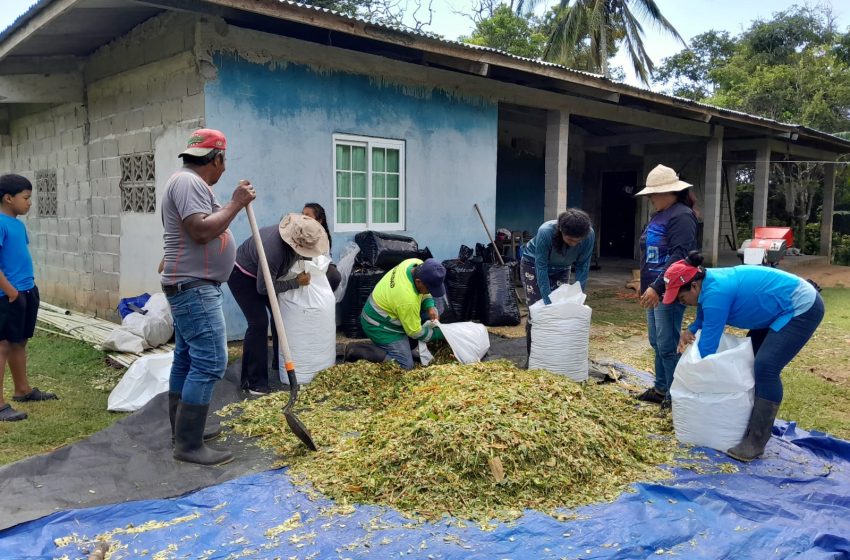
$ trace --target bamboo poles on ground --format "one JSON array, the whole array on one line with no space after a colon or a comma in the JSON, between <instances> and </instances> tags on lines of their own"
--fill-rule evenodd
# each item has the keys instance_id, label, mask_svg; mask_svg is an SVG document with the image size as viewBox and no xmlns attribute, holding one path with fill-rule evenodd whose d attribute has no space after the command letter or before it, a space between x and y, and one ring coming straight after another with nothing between
<instances>
[{"instance_id":1,"label":"bamboo poles on ground","mask_svg":"<svg viewBox=\"0 0 850 560\"><path fill-rule=\"evenodd\" d=\"M91 344L97 347L101 346L106 339L118 325L112 322L68 310L42 301L40 302L38 320L62 332L52 334L71 338ZM108 360L119 367L128 367L141 355L132 353L118 352L107 353ZM171 352L174 348L174 344L166 344L146 351L142 354L155 354ZM50 333L50 329L40 329Z\"/></svg>"}]
</instances>

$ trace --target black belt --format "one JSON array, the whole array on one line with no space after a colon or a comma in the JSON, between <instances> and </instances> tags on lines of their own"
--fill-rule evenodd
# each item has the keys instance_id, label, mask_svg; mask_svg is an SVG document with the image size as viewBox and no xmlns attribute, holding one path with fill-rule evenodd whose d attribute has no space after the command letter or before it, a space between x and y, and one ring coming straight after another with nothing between
<instances>
[{"instance_id":1,"label":"black belt","mask_svg":"<svg viewBox=\"0 0 850 560\"><path fill-rule=\"evenodd\" d=\"M220 282L206 279L196 279L198 280L187 281L173 285L162 285L162 290L166 296L173 296L190 289L206 285L213 285L217 287L221 284Z\"/></svg>"}]
</instances>

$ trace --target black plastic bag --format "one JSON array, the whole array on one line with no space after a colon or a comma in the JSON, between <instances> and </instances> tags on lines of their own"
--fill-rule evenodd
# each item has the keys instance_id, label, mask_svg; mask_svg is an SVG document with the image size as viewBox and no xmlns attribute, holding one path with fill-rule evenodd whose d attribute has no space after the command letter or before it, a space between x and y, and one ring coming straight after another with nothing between
<instances>
[{"instance_id":1,"label":"black plastic bag","mask_svg":"<svg viewBox=\"0 0 850 560\"><path fill-rule=\"evenodd\" d=\"M389 270L406 259L419 257L420 252L416 240L410 237L395 234L368 230L356 234L355 241L360 248L357 258L359 263L365 267L377 267L385 270Z\"/></svg>"},{"instance_id":2,"label":"black plastic bag","mask_svg":"<svg viewBox=\"0 0 850 560\"><path fill-rule=\"evenodd\" d=\"M519 324L521 320L518 302L512 279L512 269L517 263L496 264L485 262L481 265L481 277L483 281L483 292L478 317L486 326L514 326Z\"/></svg>"},{"instance_id":3,"label":"black plastic bag","mask_svg":"<svg viewBox=\"0 0 850 560\"><path fill-rule=\"evenodd\" d=\"M345 336L351 338L367 338L360 324L360 316L364 306L374 288L386 272L375 267L358 267L353 270L349 278L345 294L340 304L341 321L340 328Z\"/></svg>"},{"instance_id":4,"label":"black plastic bag","mask_svg":"<svg viewBox=\"0 0 850 560\"><path fill-rule=\"evenodd\" d=\"M461 245L458 255L458 260L463 261L470 260L473 256L473 249L465 245Z\"/></svg>"},{"instance_id":5,"label":"black plastic bag","mask_svg":"<svg viewBox=\"0 0 850 560\"><path fill-rule=\"evenodd\" d=\"M448 303L446 310L441 314L440 321L447 323L468 321L472 319L480 284L478 280L479 269L474 262L451 259L442 262L446 270L445 284Z\"/></svg>"}]
</instances>

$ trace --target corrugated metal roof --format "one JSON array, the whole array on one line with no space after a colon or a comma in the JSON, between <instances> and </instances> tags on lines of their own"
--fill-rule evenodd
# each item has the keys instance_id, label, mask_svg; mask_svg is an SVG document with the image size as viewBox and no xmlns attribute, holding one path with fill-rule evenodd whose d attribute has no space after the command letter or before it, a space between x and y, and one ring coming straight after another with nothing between
<instances>
[{"instance_id":1,"label":"corrugated metal roof","mask_svg":"<svg viewBox=\"0 0 850 560\"><path fill-rule=\"evenodd\" d=\"M42 9L53 2L55 0L39 0L31 5L24 13L20 15L8 26L0 33L0 43L4 41L7 37L19 27L23 25L28 21Z\"/></svg>"},{"instance_id":2,"label":"corrugated metal roof","mask_svg":"<svg viewBox=\"0 0 850 560\"><path fill-rule=\"evenodd\" d=\"M541 60L518 56L494 48L468 44L459 41L446 39L436 34L372 21L366 18L344 14L334 10L288 0L264 0L270 3L273 2L329 15L346 20L353 21L395 32L417 37L471 52L483 52L518 61L529 66L528 70L532 73L534 68L544 68L562 73L567 81L570 75L592 80L597 82L599 88L627 94L632 93L661 104L684 106L699 110L714 112L732 119L742 119L759 122L768 127L787 129L791 128L815 137L849 147L850 141L825 132L794 123L785 123L769 118L711 105L629 84L612 80L601 75L570 68L563 65ZM39 0L0 33L0 43L44 8L57 0Z\"/></svg>"}]
</instances>

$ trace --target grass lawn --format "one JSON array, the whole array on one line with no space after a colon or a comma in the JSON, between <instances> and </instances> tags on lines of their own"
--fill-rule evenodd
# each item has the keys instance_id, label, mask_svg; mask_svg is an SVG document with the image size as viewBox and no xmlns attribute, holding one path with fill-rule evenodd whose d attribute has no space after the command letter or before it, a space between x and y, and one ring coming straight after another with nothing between
<instances>
[{"instance_id":1,"label":"grass lawn","mask_svg":"<svg viewBox=\"0 0 850 560\"><path fill-rule=\"evenodd\" d=\"M61 400L41 403L13 405L31 415L26 421L0 424L0 464L5 464L77 441L109 425L124 415L105 411L108 394L123 373L106 365L102 353L83 343L38 332L29 347L29 376L31 385L58 393ZM823 291L827 312L825 319L815 336L783 373L785 397L780 413L781 418L795 420L802 428L821 430L850 440L850 303L850 289L832 288ZM652 372L653 354L646 341L645 315L636 299L616 290L603 290L590 294L587 303L593 308L591 356L613 358ZM12 389L10 375L6 373L3 396L11 402ZM229 354L231 362L241 354L241 344L230 344ZM686 323L693 318L693 308L686 315Z\"/></svg>"},{"instance_id":2,"label":"grass lawn","mask_svg":"<svg viewBox=\"0 0 850 560\"><path fill-rule=\"evenodd\" d=\"M36 403L16 403L12 401L13 387L10 373L5 372L4 385L4 399L17 409L27 412L29 417L21 422L0 422L0 464L5 464L30 456L46 452L81 439L108 426L123 415L106 411L108 394L123 372L106 365L103 354L87 344L37 331L28 346L28 374L30 385L56 393L61 400Z\"/></svg>"}]
</instances>

